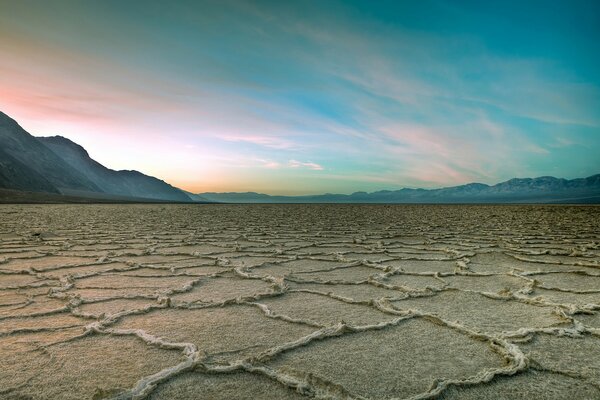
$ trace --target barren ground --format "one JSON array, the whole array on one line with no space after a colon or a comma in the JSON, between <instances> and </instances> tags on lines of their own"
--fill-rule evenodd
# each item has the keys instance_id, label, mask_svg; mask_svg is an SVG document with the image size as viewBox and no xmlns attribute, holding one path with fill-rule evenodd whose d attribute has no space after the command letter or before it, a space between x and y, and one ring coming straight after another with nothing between
<instances>
[{"instance_id":1,"label":"barren ground","mask_svg":"<svg viewBox=\"0 0 600 400\"><path fill-rule=\"evenodd\" d=\"M364 399L596 399L600 398L600 207L588 206L235 205L2 205L0 211L0 398L5 399L301 399L305 398Z\"/></svg>"}]
</instances>

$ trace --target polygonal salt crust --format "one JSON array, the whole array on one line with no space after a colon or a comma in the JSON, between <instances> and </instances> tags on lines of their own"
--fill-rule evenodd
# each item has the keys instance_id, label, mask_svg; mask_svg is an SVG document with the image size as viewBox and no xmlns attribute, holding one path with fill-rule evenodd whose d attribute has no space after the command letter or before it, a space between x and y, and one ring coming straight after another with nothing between
<instances>
[{"instance_id":1,"label":"polygonal salt crust","mask_svg":"<svg viewBox=\"0 0 600 400\"><path fill-rule=\"evenodd\" d=\"M162 384L149 396L149 400L169 400L173 399L184 400L206 399L217 400L255 400L259 399L270 400L299 400L307 398L276 381L262 375L239 372L237 373L218 374L198 373L187 373L176 377Z\"/></svg>"},{"instance_id":2,"label":"polygonal salt crust","mask_svg":"<svg viewBox=\"0 0 600 400\"><path fill-rule=\"evenodd\" d=\"M573 317L585 325L585 326L597 329L600 329L600 311L596 311L595 313L591 314L577 314Z\"/></svg>"},{"instance_id":3,"label":"polygonal salt crust","mask_svg":"<svg viewBox=\"0 0 600 400\"><path fill-rule=\"evenodd\" d=\"M57 281L45 280L38 277L32 275L22 274L0 274L0 288L4 289L9 288L15 288L31 286L46 286L53 285L58 286L59 284Z\"/></svg>"},{"instance_id":4,"label":"polygonal salt crust","mask_svg":"<svg viewBox=\"0 0 600 400\"><path fill-rule=\"evenodd\" d=\"M73 327L86 325L90 321L85 319L76 317L68 313L60 313L56 314L46 315L41 316L3 319L0 320L0 335L14 334L20 331L26 331L18 334L24 334L28 331L59 329L69 328Z\"/></svg>"},{"instance_id":5,"label":"polygonal salt crust","mask_svg":"<svg viewBox=\"0 0 600 400\"><path fill-rule=\"evenodd\" d=\"M17 288L12 290L4 290L0 291L0 307L4 307L9 306L10 309L12 306L23 305L27 302L28 296L27 294L22 293Z\"/></svg>"},{"instance_id":6,"label":"polygonal salt crust","mask_svg":"<svg viewBox=\"0 0 600 400\"><path fill-rule=\"evenodd\" d=\"M177 302L189 303L193 302L218 303L239 298L251 298L255 296L273 293L273 289L270 283L257 279L244 279L233 277L217 277L215 278L207 278L203 280L190 291L172 296L173 300Z\"/></svg>"},{"instance_id":7,"label":"polygonal salt crust","mask_svg":"<svg viewBox=\"0 0 600 400\"><path fill-rule=\"evenodd\" d=\"M127 297L129 298L142 296L143 297L154 297L170 290L166 289L162 289L158 290L154 288L133 288L112 289L108 288L98 289L79 289L75 288L67 291L66 293L70 295L77 296L86 301L93 301L116 298L119 297L123 298Z\"/></svg>"},{"instance_id":8,"label":"polygonal salt crust","mask_svg":"<svg viewBox=\"0 0 600 400\"><path fill-rule=\"evenodd\" d=\"M224 248L229 251L233 249L245 248L250 247L256 246L267 245L267 243L259 241L243 240L244 239L235 240L230 239L226 240L219 240L218 245L222 248Z\"/></svg>"},{"instance_id":9,"label":"polygonal salt crust","mask_svg":"<svg viewBox=\"0 0 600 400\"><path fill-rule=\"evenodd\" d=\"M190 342L196 344L201 353L205 352L212 356L211 360L219 361L237 359L257 354L264 350L287 342L296 340L313 332L316 328L291 323L267 317L256 306L244 305L231 305L224 307L216 307L197 309L163 309L140 315L125 316L115 327L125 329L142 329L152 335L158 336L176 342Z\"/></svg>"},{"instance_id":10,"label":"polygonal salt crust","mask_svg":"<svg viewBox=\"0 0 600 400\"><path fill-rule=\"evenodd\" d=\"M284 315L296 319L313 322L324 326L333 325L343 321L352 326L371 325L392 320L398 316L383 313L372 307L356 304L351 304L322 295L303 292L293 292L280 296L260 300L257 302L267 305L276 315Z\"/></svg>"},{"instance_id":11,"label":"polygonal salt crust","mask_svg":"<svg viewBox=\"0 0 600 400\"><path fill-rule=\"evenodd\" d=\"M144 263L143 266L154 267L173 268L177 269L191 267L216 266L216 255L214 258L208 257L195 257L183 259L181 260L171 261L167 263Z\"/></svg>"},{"instance_id":12,"label":"polygonal salt crust","mask_svg":"<svg viewBox=\"0 0 600 400\"><path fill-rule=\"evenodd\" d=\"M476 385L459 387L452 387L445 392L442 399L449 400L528 400L532 399L545 400L584 399L600 399L600 389L588 383L583 382L578 379L550 372L532 370L511 376L499 376L488 383Z\"/></svg>"},{"instance_id":13,"label":"polygonal salt crust","mask_svg":"<svg viewBox=\"0 0 600 400\"><path fill-rule=\"evenodd\" d=\"M261 276L271 276L282 277L290 274L326 270L346 266L348 265L348 263L336 261L315 260L309 259L300 259L298 260L288 261L275 264L268 263L252 269L252 273Z\"/></svg>"},{"instance_id":14,"label":"polygonal salt crust","mask_svg":"<svg viewBox=\"0 0 600 400\"><path fill-rule=\"evenodd\" d=\"M119 272L119 275L133 277L137 276L142 277L154 277L171 276L181 272L181 270L171 270L171 267L167 266L157 266L155 267L140 267L121 272Z\"/></svg>"},{"instance_id":15,"label":"polygonal salt crust","mask_svg":"<svg viewBox=\"0 0 600 400\"><path fill-rule=\"evenodd\" d=\"M56 246L47 244L41 244L38 242L30 243L22 242L20 243L10 244L6 244L2 243L2 256L7 253L12 252L16 252L20 253L25 252L35 252L37 256L43 256L47 252L56 250L60 246Z\"/></svg>"},{"instance_id":16,"label":"polygonal salt crust","mask_svg":"<svg viewBox=\"0 0 600 400\"><path fill-rule=\"evenodd\" d=\"M357 260L365 260L373 262L385 262L394 258L384 253L363 253L351 252L343 254L344 259Z\"/></svg>"},{"instance_id":17,"label":"polygonal salt crust","mask_svg":"<svg viewBox=\"0 0 600 400\"><path fill-rule=\"evenodd\" d=\"M237 267L256 267L266 263L276 263L287 260L287 258L270 257L256 256L242 256L238 257L229 258L229 260L231 265Z\"/></svg>"},{"instance_id":18,"label":"polygonal salt crust","mask_svg":"<svg viewBox=\"0 0 600 400\"><path fill-rule=\"evenodd\" d=\"M434 249L433 247L427 246L426 247L421 245L412 247L406 247L397 243L393 241L384 246L386 253L387 253L395 257L399 257L400 258L424 256L425 259L429 259L436 258L442 254L446 254L445 252Z\"/></svg>"},{"instance_id":19,"label":"polygonal salt crust","mask_svg":"<svg viewBox=\"0 0 600 400\"><path fill-rule=\"evenodd\" d=\"M421 245L426 243L427 239L426 237L420 236L399 235L389 240L391 241L398 244L403 245Z\"/></svg>"},{"instance_id":20,"label":"polygonal salt crust","mask_svg":"<svg viewBox=\"0 0 600 400\"><path fill-rule=\"evenodd\" d=\"M528 296L531 297L536 297L540 296L544 299L553 303L562 304L566 306L573 305L579 306L592 305L600 306L600 293L579 293L565 292L554 290L549 290L537 287L536 287L533 293Z\"/></svg>"},{"instance_id":21,"label":"polygonal salt crust","mask_svg":"<svg viewBox=\"0 0 600 400\"><path fill-rule=\"evenodd\" d=\"M10 390L26 385L34 377L43 373L50 368L52 359L40 349L39 342L34 339L40 339L38 334L36 338L32 335L28 335L28 340L23 340L23 335L12 335L10 336L0 337L0 353L2 356L2 368L0 368L0 398L5 399L20 399ZM56 339L49 338L50 341L55 340L60 340L60 336L55 336Z\"/></svg>"},{"instance_id":22,"label":"polygonal salt crust","mask_svg":"<svg viewBox=\"0 0 600 400\"><path fill-rule=\"evenodd\" d=\"M151 255L129 256L125 256L113 257L120 261L133 263L138 264L163 264L174 263L180 261L187 260L193 257L190 255L162 255L155 254Z\"/></svg>"},{"instance_id":23,"label":"polygonal salt crust","mask_svg":"<svg viewBox=\"0 0 600 400\"><path fill-rule=\"evenodd\" d=\"M223 205L212 207L155 205L0 206L0 235L9 234L0 247L0 270L24 270L24 263L39 263L49 278L72 276L76 280L49 281L53 286L0 290L0 315L50 311L68 303L71 295L86 297L133 297L78 307L75 312L93 311L94 316L158 304L157 297L174 294L170 283L157 288L143 286L147 279L170 280L171 270L203 276L206 271L221 272L240 266L250 268L250 274L303 277L303 273L322 269L324 261L310 260L305 252L314 252L317 259L330 261L332 266L347 266L351 263L338 260L364 254L398 257L379 264L400 267L411 272L441 272L443 279L463 290L494 292L516 289L509 281L518 282L506 275L487 277L444 276L461 266L453 258L468 257L467 267L476 272L508 273L511 269L562 273L554 275L530 275L541 284L575 290L596 290L595 278L565 273L579 270L598 275L598 268L549 262L596 264L598 260L598 207L496 206L327 206L319 205L253 206ZM583 380L598 381L595 364L598 346L577 344L578 338L562 337L559 347L544 343L535 349L539 354L531 359L529 371L506 377L498 376L489 383L460 389L465 398L519 398L512 388L522 388L529 398L564 398L566 387L571 398L598 398L597 392ZM312 327L268 318L255 307L240 305L222 308L227 317L205 317L205 311L183 309L177 318L153 324L153 316L175 311L162 309L135 316L141 320L149 317L148 330L160 328L169 341L173 332L192 336L206 320L215 330L201 332L197 340L211 343L212 348L233 349L228 353L206 357L205 362L218 363L255 355L271 345L295 340ZM40 346L80 335L94 319L74 318L66 312L44 316L0 320L0 364L10 366L0 385L0 397L24 398L32 391L43 391L43 383L27 379L61 370L58 362L52 365L36 363L42 359L51 360ZM433 297L394 302L399 307L418 301L448 319L464 319L465 326L490 330L537 326L554 321L553 307L537 307L513 301L497 301L482 297L468 300L449 290ZM337 310L340 303L347 310L355 306L325 297L325 305L293 293L266 299L275 311L324 317L322 323L332 323L343 313L350 324L354 312ZM115 289L78 289L80 274L92 273L107 278L107 264L95 264L102 254L114 260L119 254L135 263L161 267L157 270L142 268L116 275L131 285ZM308 288L363 302L384 297L403 298L403 290L389 290L370 284L299 284L286 280L290 288ZM222 375L200 388L188 381L196 390L212 388L207 398L224 392L231 399L248 393L257 398L269 398L264 391L254 392L253 386L273 389L275 398L284 398L287 388L281 392L269 387L270 379L260 384L237 385L250 373L240 372L231 375L233 384ZM535 288L531 298L541 295L557 303L592 307L600 302L598 294L580 294ZM328 368L339 375L346 374L367 393L377 393L379 382L354 376L333 362ZM585 378L575 381L565 375L534 371L550 351L553 366L576 378L582 370ZM408 358L423 368L436 364L418 344ZM202 258L187 251L202 246L219 246L224 251ZM574 314L574 318L588 327L599 329L598 315ZM102 386L97 392L77 397L110 397L120 390ZM392 349L376 359L385 365L400 361ZM306 378L312 386L328 387L323 377L315 376ZM421 331L408 332L400 340L421 341ZM329 338L286 353L295 354L319 343L327 349ZM378 351L379 342L371 341L361 352ZM296 252L300 258L282 267L274 264L288 259ZM423 346L441 347L430 337L423 337ZM543 334L531 343L516 342L522 349L530 349ZM87 265L71 264L78 254L92 257L79 257ZM428 334L449 328L432 324ZM254 331L259 332L257 348L250 340ZM26 383L24 392L11 392L11 388ZM101 351L91 348L89 365ZM57 287L76 284L63 295ZM340 388L328 386L336 396L344 395ZM20 361L14 352L34 355ZM25 260L39 252L55 254ZM184 256L155 254L185 251ZM583 256L565 256L574 248ZM20 375L14 375L11 366L18 363ZM98 371L110 370L110 365L97 365ZM46 398L64 398L52 391ZM219 287L226 293L228 282L223 281ZM587 333L582 340L599 339ZM395 339L385 343L386 348L399 341ZM451 344L446 351L461 351ZM78 379L92 379L69 372ZM7 334L13 328L26 330ZM80 356L84 358L87 347L81 349ZM143 278L164 273L165 277ZM382 374L397 372L387 368ZM0 273L0 286L6 282ZM171 301L171 308L182 304ZM220 342L223 331L227 342ZM64 328L75 321L74 328ZM466 336L450 331L468 341ZM22 259L9 261L8 256Z\"/></svg>"},{"instance_id":24,"label":"polygonal salt crust","mask_svg":"<svg viewBox=\"0 0 600 400\"><path fill-rule=\"evenodd\" d=\"M282 237L278 239L270 239L270 242L277 245L283 246L287 248L301 248L310 246L314 243L313 242L291 238L288 238ZM240 245L244 246L244 244L240 242Z\"/></svg>"},{"instance_id":25,"label":"polygonal salt crust","mask_svg":"<svg viewBox=\"0 0 600 400\"><path fill-rule=\"evenodd\" d=\"M24 251L6 251L0 252L0 257L2 257L6 259L19 259L23 260L24 259L37 258L43 256L37 251L22 250Z\"/></svg>"},{"instance_id":26,"label":"polygonal salt crust","mask_svg":"<svg viewBox=\"0 0 600 400\"><path fill-rule=\"evenodd\" d=\"M69 266L83 264L91 264L96 262L95 258L74 257L56 256L45 256L45 257L26 259L13 259L4 264L0 264L0 269L14 271L20 271L32 268L42 272L49 269L53 269L57 267Z\"/></svg>"},{"instance_id":27,"label":"polygonal salt crust","mask_svg":"<svg viewBox=\"0 0 600 400\"><path fill-rule=\"evenodd\" d=\"M514 292L528 285L528 281L517 277L503 275L483 276L468 276L458 275L456 276L444 276L442 279L448 283L448 287L482 292L496 293L509 291Z\"/></svg>"},{"instance_id":28,"label":"polygonal salt crust","mask_svg":"<svg viewBox=\"0 0 600 400\"><path fill-rule=\"evenodd\" d=\"M483 253L479 253L470 258L469 268L473 271L482 273L486 272L505 273L509 272L514 269L526 271L547 271L562 270L566 271L571 270L584 269L579 267L538 263L519 260L506 254L495 251L493 252Z\"/></svg>"},{"instance_id":29,"label":"polygonal salt crust","mask_svg":"<svg viewBox=\"0 0 600 400\"><path fill-rule=\"evenodd\" d=\"M212 255L203 256L212 259L213 261L218 260L226 260L227 263L230 264L230 259L235 259L244 256L255 256L264 257L277 256L280 254L275 254L275 250L267 251L259 251L255 252L247 249L237 251L232 251L220 253L216 253Z\"/></svg>"},{"instance_id":30,"label":"polygonal salt crust","mask_svg":"<svg viewBox=\"0 0 600 400\"><path fill-rule=\"evenodd\" d=\"M438 289L444 287L444 282L431 276L409 275L400 274L396 274L388 277L385 279L380 279L378 280L387 285L401 286L405 286L410 289L417 290L423 290L427 288L436 288Z\"/></svg>"},{"instance_id":31,"label":"polygonal salt crust","mask_svg":"<svg viewBox=\"0 0 600 400\"><path fill-rule=\"evenodd\" d=\"M400 298L405 296L404 292L377 287L368 283L360 284L329 284L307 283L298 284L298 283L291 282L288 284L291 289L303 289L312 290L324 293L331 293L335 295L351 299L355 301L366 302L372 300L383 298Z\"/></svg>"},{"instance_id":32,"label":"polygonal salt crust","mask_svg":"<svg viewBox=\"0 0 600 400\"><path fill-rule=\"evenodd\" d=\"M183 276L155 277L127 276L117 273L109 275L99 275L86 278L78 279L76 284L77 288L83 289L88 288L111 288L115 289L130 288L164 288L175 289L184 287L197 279L196 277Z\"/></svg>"},{"instance_id":33,"label":"polygonal salt crust","mask_svg":"<svg viewBox=\"0 0 600 400\"><path fill-rule=\"evenodd\" d=\"M69 251L96 251L117 250L122 249L123 245L120 244L108 243L105 244L99 243L98 244L76 245L69 248Z\"/></svg>"},{"instance_id":34,"label":"polygonal salt crust","mask_svg":"<svg viewBox=\"0 0 600 400\"><path fill-rule=\"evenodd\" d=\"M305 273L289 274L290 279L302 281L311 280L322 282L332 281L341 283L348 282L357 282L366 281L369 277L383 273L382 270L376 268L361 266L357 266L353 267L347 267L326 271L313 272Z\"/></svg>"},{"instance_id":35,"label":"polygonal salt crust","mask_svg":"<svg viewBox=\"0 0 600 400\"><path fill-rule=\"evenodd\" d=\"M422 312L435 314L446 320L457 321L471 329L491 333L499 333L505 331L513 331L523 328L537 328L557 325L566 322L553 313L553 307L543 307L526 304L520 302L492 299L477 293L462 292L453 290L439 293L433 296L410 298L394 302L394 306L403 310L418 310Z\"/></svg>"},{"instance_id":36,"label":"polygonal salt crust","mask_svg":"<svg viewBox=\"0 0 600 400\"><path fill-rule=\"evenodd\" d=\"M262 245L255 245L253 246L244 247L241 254L252 254L263 255L276 253L284 250L284 246ZM241 253L232 253L230 249L223 249L222 256L227 257L235 257ZM229 250L230 252L227 253L223 253Z\"/></svg>"},{"instance_id":37,"label":"polygonal salt crust","mask_svg":"<svg viewBox=\"0 0 600 400\"><path fill-rule=\"evenodd\" d=\"M438 261L416 260L410 260L392 260L381 263L386 266L390 266L401 269L407 272L414 272L421 273L428 272L432 273L439 272L454 272L456 265L456 261Z\"/></svg>"},{"instance_id":38,"label":"polygonal salt crust","mask_svg":"<svg viewBox=\"0 0 600 400\"><path fill-rule=\"evenodd\" d=\"M528 343L520 344L521 349L533 361L545 369L556 370L579 375L591 382L597 384L600 380L600 357L598 357L598 350L600 347L600 338L596 336L588 335L576 338L571 338L563 336L555 336L540 334L535 336L533 340Z\"/></svg>"},{"instance_id":39,"label":"polygonal salt crust","mask_svg":"<svg viewBox=\"0 0 600 400\"><path fill-rule=\"evenodd\" d=\"M97 259L101 257L109 256L110 251L102 250L76 250L78 251L60 249L56 253L57 255L73 257L88 257L92 259Z\"/></svg>"},{"instance_id":40,"label":"polygonal salt crust","mask_svg":"<svg viewBox=\"0 0 600 400\"><path fill-rule=\"evenodd\" d=\"M4 243L8 243L21 240L22 238L21 236L13 232L2 232L4 233L0 233L0 241Z\"/></svg>"},{"instance_id":41,"label":"polygonal salt crust","mask_svg":"<svg viewBox=\"0 0 600 400\"><path fill-rule=\"evenodd\" d=\"M125 270L133 268L127 264L116 262L106 263L74 267L65 266L64 268L54 269L43 273L44 276L54 278L58 278L69 275L76 277L94 273L107 271L118 270Z\"/></svg>"},{"instance_id":42,"label":"polygonal salt crust","mask_svg":"<svg viewBox=\"0 0 600 400\"><path fill-rule=\"evenodd\" d=\"M398 259L395 261L439 261L437 262L446 261L454 261L455 255L444 252L418 251L410 252L406 252L386 251L387 255L391 258Z\"/></svg>"},{"instance_id":43,"label":"polygonal salt crust","mask_svg":"<svg viewBox=\"0 0 600 400\"><path fill-rule=\"evenodd\" d=\"M99 318L102 314L106 315L119 313L125 311L145 308L152 305L157 305L158 303L152 300L140 299L116 299L114 300L104 301L93 303L87 303L79 306L78 310L83 313L92 315Z\"/></svg>"},{"instance_id":44,"label":"polygonal salt crust","mask_svg":"<svg viewBox=\"0 0 600 400\"><path fill-rule=\"evenodd\" d=\"M27 287L16 289L11 289L6 291L12 292L15 291L16 293L23 294L29 297L47 296L49 292L53 290L53 288L57 288L59 285L57 282L57 286L52 287L52 286Z\"/></svg>"},{"instance_id":45,"label":"polygonal salt crust","mask_svg":"<svg viewBox=\"0 0 600 400\"><path fill-rule=\"evenodd\" d=\"M303 379L308 379L307 374L313 374L313 380L319 380L324 388L330 387L336 391L335 385L341 385L352 395L379 399L404 398L426 392L436 378L463 379L474 375L487 368L497 368L503 366L503 359L493 352L487 344L470 338L451 329L433 324L424 320L412 319L393 327L357 333L350 333L313 342L299 348L283 353L272 360L269 365L280 372Z\"/></svg>"},{"instance_id":46,"label":"polygonal salt crust","mask_svg":"<svg viewBox=\"0 0 600 400\"><path fill-rule=\"evenodd\" d=\"M539 281L544 287L551 288L557 288L578 291L596 291L600 293L600 275L594 276L572 273L557 273L555 274L538 275L531 277Z\"/></svg>"},{"instance_id":47,"label":"polygonal salt crust","mask_svg":"<svg viewBox=\"0 0 600 400\"><path fill-rule=\"evenodd\" d=\"M301 248L288 251L290 254L307 255L332 255L338 253L342 254L351 252L356 249L354 247L346 246L310 246Z\"/></svg>"},{"instance_id":48,"label":"polygonal salt crust","mask_svg":"<svg viewBox=\"0 0 600 400\"><path fill-rule=\"evenodd\" d=\"M226 271L231 269L229 268L217 266L196 266L194 267L184 267L182 268L178 267L175 271L176 274L186 274L192 276L205 276Z\"/></svg>"},{"instance_id":49,"label":"polygonal salt crust","mask_svg":"<svg viewBox=\"0 0 600 400\"><path fill-rule=\"evenodd\" d=\"M231 248L228 248L211 244L198 244L196 245L180 246L164 247L160 247L155 250L157 254L169 254L202 255L207 255L217 253L221 253L232 250Z\"/></svg>"},{"instance_id":50,"label":"polygonal salt crust","mask_svg":"<svg viewBox=\"0 0 600 400\"><path fill-rule=\"evenodd\" d=\"M26 305L15 308L0 309L0 316L4 317L9 316L25 316L38 313L48 312L62 308L67 304L67 300L50 298L43 296L38 296L28 301Z\"/></svg>"},{"instance_id":51,"label":"polygonal salt crust","mask_svg":"<svg viewBox=\"0 0 600 400\"><path fill-rule=\"evenodd\" d=\"M588 257L575 256L563 255L555 255L547 254L537 255L523 254L515 253L524 259L531 260L533 262L553 264L559 264L570 265L579 263L588 264L595 264L595 260Z\"/></svg>"},{"instance_id":52,"label":"polygonal salt crust","mask_svg":"<svg viewBox=\"0 0 600 400\"><path fill-rule=\"evenodd\" d=\"M115 258L116 259L125 260L129 257L137 257L142 256L146 253L146 249L145 247L135 248L130 247L125 249L120 249L111 251L111 257Z\"/></svg>"},{"instance_id":53,"label":"polygonal salt crust","mask_svg":"<svg viewBox=\"0 0 600 400\"><path fill-rule=\"evenodd\" d=\"M35 353L36 357L31 357L31 353L16 354L10 367L0 369L0 387L15 387L15 381L28 381L27 385L18 387L11 394L19 398L52 399L71 400L109 398L133 386L142 378L179 363L182 359L180 351L160 349L146 344L139 339L132 336L113 337L106 335L93 335L81 339L50 347L44 352Z\"/></svg>"}]
</instances>

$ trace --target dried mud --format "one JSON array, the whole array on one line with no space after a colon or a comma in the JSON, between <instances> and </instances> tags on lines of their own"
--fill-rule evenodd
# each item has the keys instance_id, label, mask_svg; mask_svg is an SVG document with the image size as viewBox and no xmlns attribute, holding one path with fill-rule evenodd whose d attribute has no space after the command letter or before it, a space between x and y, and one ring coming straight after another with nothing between
<instances>
[{"instance_id":1,"label":"dried mud","mask_svg":"<svg viewBox=\"0 0 600 400\"><path fill-rule=\"evenodd\" d=\"M600 207L589 206L189 205L0 205L0 399L368 399L524 399L600 399Z\"/></svg>"}]
</instances>

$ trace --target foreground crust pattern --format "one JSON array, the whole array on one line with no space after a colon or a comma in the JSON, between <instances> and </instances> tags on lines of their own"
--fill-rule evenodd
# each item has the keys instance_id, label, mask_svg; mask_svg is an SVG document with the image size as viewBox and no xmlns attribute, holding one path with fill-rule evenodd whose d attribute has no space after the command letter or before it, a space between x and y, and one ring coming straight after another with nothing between
<instances>
[{"instance_id":1,"label":"foreground crust pattern","mask_svg":"<svg viewBox=\"0 0 600 400\"><path fill-rule=\"evenodd\" d=\"M0 399L161 399L230 398L411 399L450 398L600 398L600 207L587 206L225 205L0 205L0 360Z\"/></svg>"}]
</instances>

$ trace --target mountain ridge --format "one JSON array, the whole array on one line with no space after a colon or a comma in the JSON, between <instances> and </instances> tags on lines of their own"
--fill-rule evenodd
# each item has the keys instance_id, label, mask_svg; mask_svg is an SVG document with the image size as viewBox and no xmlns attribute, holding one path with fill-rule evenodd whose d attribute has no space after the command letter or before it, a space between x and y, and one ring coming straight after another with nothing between
<instances>
[{"instance_id":1,"label":"mountain ridge","mask_svg":"<svg viewBox=\"0 0 600 400\"><path fill-rule=\"evenodd\" d=\"M296 196L270 195L252 192L228 192L224 193L204 192L196 195L210 201L226 202L273 203L411 203L519 203L527 202L544 203L560 202L562 200L597 203L600 196L600 173L585 178L576 178L571 180L549 176L543 176L535 178L514 178L492 185L475 182L456 186L434 189L412 188L404 188L396 190L383 190L371 192L356 192L349 194L331 194Z\"/></svg>"},{"instance_id":2,"label":"mountain ridge","mask_svg":"<svg viewBox=\"0 0 600 400\"><path fill-rule=\"evenodd\" d=\"M106 167L92 159L82 146L62 136L34 137L26 131L13 119L0 111L0 189L47 193L88 198L110 199L125 200L129 198L137 200L154 200L184 202L192 202L191 198L181 190L157 178L146 175L138 171L130 170L115 171Z\"/></svg>"},{"instance_id":3,"label":"mountain ridge","mask_svg":"<svg viewBox=\"0 0 600 400\"><path fill-rule=\"evenodd\" d=\"M392 204L415 203L571 203L600 203L600 174L582 178L568 179L545 176L534 178L514 178L492 185L476 182L436 189L406 188L395 190L382 190L371 192L358 191L348 195L331 193L315 195L295 196L270 195L254 192L208 192L196 194L179 189L162 180L134 170L113 170L92 159L84 147L62 136L36 137L24 130L15 120L0 111L0 189L17 201L27 198L27 193L48 193L54 202L62 196L69 197L69 201L135 202L154 201L181 202L263 203L377 203Z\"/></svg>"},{"instance_id":4,"label":"mountain ridge","mask_svg":"<svg viewBox=\"0 0 600 400\"><path fill-rule=\"evenodd\" d=\"M103 192L117 195L153 199L180 201L190 201L191 199L182 191L159 179L134 170L112 170L92 159L84 148L71 140L60 136L52 136L50 137L38 137L39 140L51 150L64 159L68 164L82 172L85 176L97 184Z\"/></svg>"}]
</instances>

